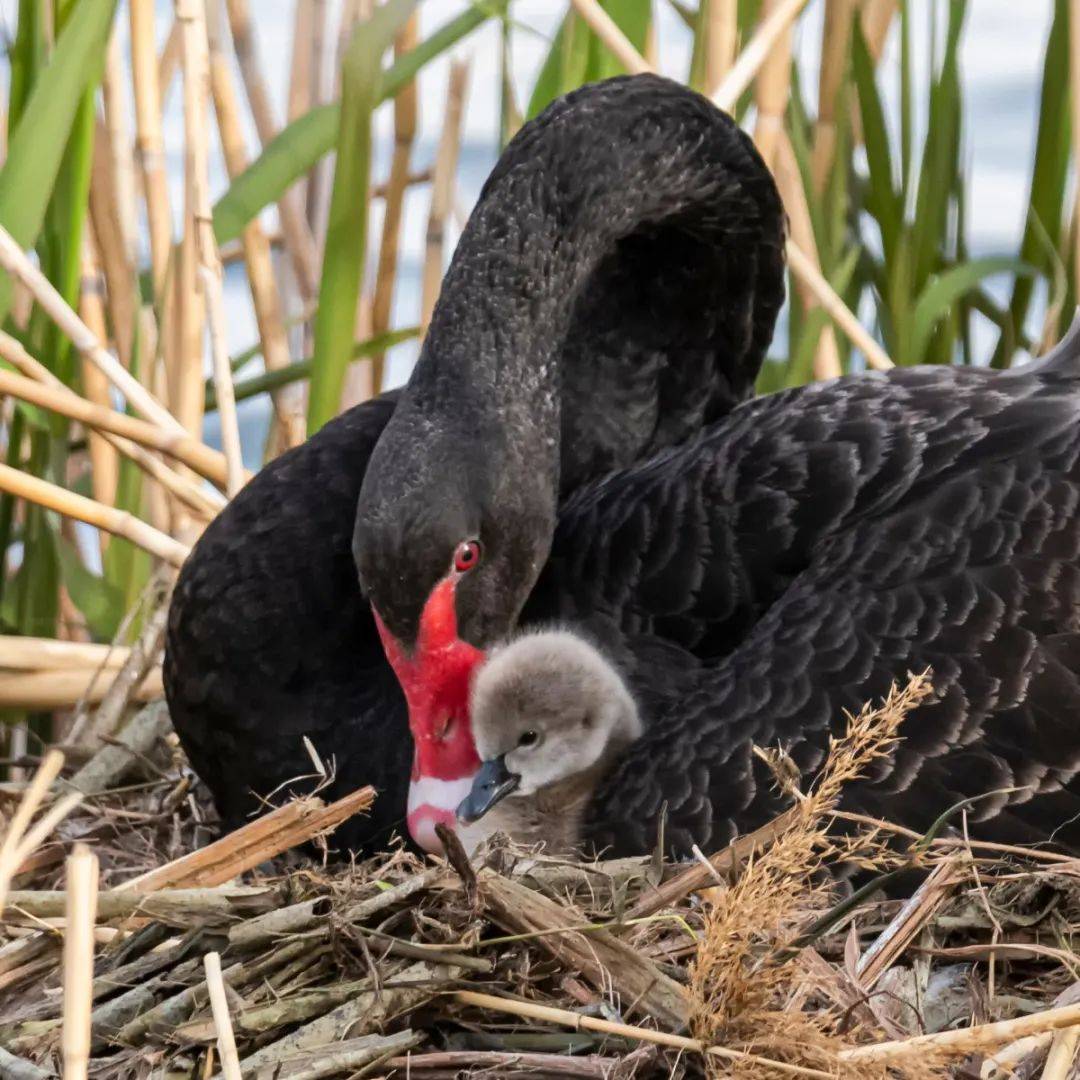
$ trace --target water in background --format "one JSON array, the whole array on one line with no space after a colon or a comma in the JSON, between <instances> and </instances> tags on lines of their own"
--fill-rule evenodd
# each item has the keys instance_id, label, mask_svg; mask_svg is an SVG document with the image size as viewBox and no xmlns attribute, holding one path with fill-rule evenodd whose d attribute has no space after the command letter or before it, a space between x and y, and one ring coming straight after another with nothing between
<instances>
[{"instance_id":1,"label":"water in background","mask_svg":"<svg viewBox=\"0 0 1080 1080\"><path fill-rule=\"evenodd\" d=\"M1052 11L1051 0L978 0L970 4L962 57L965 110L965 153L969 166L969 212L972 255L1015 251L1023 229L1030 166L1033 156L1043 53ZM472 58L457 190L458 215L463 221L498 153L499 31L490 23L459 45L455 54ZM519 103L523 106L566 4L549 0L512 0L512 62ZM427 186L411 189L405 207L401 263L394 305L394 326L415 325L419 315L421 266L429 196ZM291 49L292 4L274 0L251 0L263 69L283 117ZM415 169L433 161L441 125L449 56L425 67L420 76L420 126L412 157ZM656 3L658 53L662 70L681 77L688 68L691 42L688 32L667 2ZM255 342L257 335L242 264L228 270L226 284L230 352L237 352ZM173 205L179 227L183 190L183 121L180 88L174 83L166 105L165 129ZM239 408L245 463L252 468L260 466L270 407L265 397L241 403ZM816 86L823 4L815 2L799 27L797 46L807 88ZM467 7L466 0L424 0L420 7L422 37ZM392 111L385 105L376 116L375 178L386 176L392 145ZM404 383L416 357L415 342L395 347L388 362L389 385ZM908 0L917 19L941 16L945 5L925 0ZM215 142L211 179L215 198L228 184ZM0 17L10 33L16 22L17 0L0 0ZM163 36L172 20L172 2L158 0L159 30ZM916 63L928 64L927 33L917 34ZM897 46L890 40L881 71L895 70ZM206 421L206 441L218 443L217 417L212 413ZM996 337L987 327L975 344L988 353ZM375 200L371 236L380 236L380 203ZM121 9L118 21L126 56L127 12ZM894 102L898 88L886 73L884 91ZM330 26L336 26L340 0L330 2ZM451 251L460 223L451 225L447 248ZM781 354L785 346L782 326L773 349ZM248 126L249 148L258 146L252 125ZM273 210L264 213L267 228L275 225ZM252 375L261 368L257 359L243 373Z\"/></svg>"}]
</instances>

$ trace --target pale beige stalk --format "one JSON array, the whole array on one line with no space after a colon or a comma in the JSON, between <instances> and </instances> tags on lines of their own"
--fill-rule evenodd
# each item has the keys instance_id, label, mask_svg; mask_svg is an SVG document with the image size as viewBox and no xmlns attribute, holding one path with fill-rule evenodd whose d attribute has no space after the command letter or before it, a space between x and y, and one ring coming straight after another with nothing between
<instances>
[{"instance_id":1,"label":"pale beige stalk","mask_svg":"<svg viewBox=\"0 0 1080 1080\"><path fill-rule=\"evenodd\" d=\"M394 102L395 141L388 182L386 188L384 213L377 272L372 305L372 331L375 336L389 331L397 272L402 216L409 175L409 165L418 122L417 85L412 79L398 94ZM419 13L414 13L402 28L395 43L395 55L399 58L416 46L419 33ZM372 358L372 381L375 394L382 390L385 356L380 353Z\"/></svg>"},{"instance_id":2,"label":"pale beige stalk","mask_svg":"<svg viewBox=\"0 0 1080 1080\"><path fill-rule=\"evenodd\" d=\"M242 250L258 328L264 364L267 370L278 370L288 365L290 358L288 339L283 320L281 301L273 271L271 245L257 217L245 229L242 235ZM211 89L223 155L230 178L239 175L249 164L243 136L240 108L223 42L224 29L220 24L220 9L213 3L207 10L207 26L209 39ZM297 446L305 438L305 424L298 396L285 388L271 394L277 422L281 430L283 446Z\"/></svg>"},{"instance_id":3,"label":"pale beige stalk","mask_svg":"<svg viewBox=\"0 0 1080 1080\"><path fill-rule=\"evenodd\" d=\"M714 94L730 70L736 56L738 33L738 0L709 0L706 35L705 79L705 92L709 97Z\"/></svg>"},{"instance_id":4,"label":"pale beige stalk","mask_svg":"<svg viewBox=\"0 0 1080 1080\"><path fill-rule=\"evenodd\" d=\"M80 315L91 331L102 340L107 334L103 300L104 280L99 270L91 230L85 230L80 287ZM118 478L118 462L116 452L100 434L91 430L88 434L88 447L91 465L91 492L97 501L108 504L114 504ZM100 370L83 356L80 357L82 385L89 401L102 408L110 408L108 381ZM102 549L107 545L108 534L101 533Z\"/></svg>"},{"instance_id":5,"label":"pale beige stalk","mask_svg":"<svg viewBox=\"0 0 1080 1080\"><path fill-rule=\"evenodd\" d=\"M762 19L757 29L712 97L713 103L728 113L732 112L740 96L747 88L769 56L778 40L788 32L791 24L806 4L808 0L778 0L767 17Z\"/></svg>"},{"instance_id":6,"label":"pale beige stalk","mask_svg":"<svg viewBox=\"0 0 1080 1080\"><path fill-rule=\"evenodd\" d=\"M63 1008L61 1041L65 1080L86 1080L91 1046L91 1012L93 1005L94 932L98 889L98 859L85 844L77 843L66 862L66 889L67 897L63 952Z\"/></svg>"},{"instance_id":7,"label":"pale beige stalk","mask_svg":"<svg viewBox=\"0 0 1080 1080\"><path fill-rule=\"evenodd\" d=\"M435 166L427 231L422 283L421 322L424 329L428 326L440 289L443 272L446 224L453 206L458 157L460 149L462 120L469 75L469 63L463 60L453 60L451 66L448 81L446 111Z\"/></svg>"},{"instance_id":8,"label":"pale beige stalk","mask_svg":"<svg viewBox=\"0 0 1080 1080\"><path fill-rule=\"evenodd\" d=\"M754 132L754 141L766 164L775 171L778 143L783 133L784 117L789 97L792 59L792 31L790 19L776 35L769 50L760 67L755 85L756 120ZM760 17L762 26L766 24L782 6L784 0L763 0ZM808 256L814 257L811 252L807 251Z\"/></svg>"},{"instance_id":9,"label":"pale beige stalk","mask_svg":"<svg viewBox=\"0 0 1080 1080\"><path fill-rule=\"evenodd\" d=\"M204 955L204 969L215 1029L218 1052L222 1071L226 1080L242 1080L239 1057L237 1050L222 971L219 952L213 951Z\"/></svg>"},{"instance_id":10,"label":"pale beige stalk","mask_svg":"<svg viewBox=\"0 0 1080 1080\"><path fill-rule=\"evenodd\" d=\"M6 465L0 464L0 490L122 537L176 567L181 566L189 551L187 546L160 532L128 513L100 503Z\"/></svg>"},{"instance_id":11,"label":"pale beige stalk","mask_svg":"<svg viewBox=\"0 0 1080 1080\"><path fill-rule=\"evenodd\" d=\"M848 57L856 0L826 0L819 78L819 99L818 114L814 129L811 171L814 192L819 195L823 192L835 157L837 134L836 120L838 96L843 82Z\"/></svg>"},{"instance_id":12,"label":"pale beige stalk","mask_svg":"<svg viewBox=\"0 0 1080 1080\"><path fill-rule=\"evenodd\" d=\"M601 6L597 0L572 0L573 6L598 37L630 74L640 74L652 70L649 64L627 39L613 19Z\"/></svg>"}]
</instances>

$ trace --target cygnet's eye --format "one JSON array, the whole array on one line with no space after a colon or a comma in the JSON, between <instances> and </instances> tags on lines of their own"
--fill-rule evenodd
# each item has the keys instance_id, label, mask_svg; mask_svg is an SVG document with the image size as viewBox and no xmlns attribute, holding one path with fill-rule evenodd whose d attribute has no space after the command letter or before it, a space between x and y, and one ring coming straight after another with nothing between
<instances>
[{"instance_id":1,"label":"cygnet's eye","mask_svg":"<svg viewBox=\"0 0 1080 1080\"><path fill-rule=\"evenodd\" d=\"M539 734L535 731L530 730L524 732L520 735L518 745L524 748L535 746L539 741Z\"/></svg>"}]
</instances>

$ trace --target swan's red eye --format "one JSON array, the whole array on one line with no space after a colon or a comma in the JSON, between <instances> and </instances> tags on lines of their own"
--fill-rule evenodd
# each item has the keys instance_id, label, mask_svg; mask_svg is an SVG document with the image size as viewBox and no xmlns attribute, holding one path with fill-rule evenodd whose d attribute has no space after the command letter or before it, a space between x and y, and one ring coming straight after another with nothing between
<instances>
[{"instance_id":1,"label":"swan's red eye","mask_svg":"<svg viewBox=\"0 0 1080 1080\"><path fill-rule=\"evenodd\" d=\"M454 566L456 571L463 573L472 569L481 561L482 549L480 544L476 539L459 543L454 556Z\"/></svg>"}]
</instances>

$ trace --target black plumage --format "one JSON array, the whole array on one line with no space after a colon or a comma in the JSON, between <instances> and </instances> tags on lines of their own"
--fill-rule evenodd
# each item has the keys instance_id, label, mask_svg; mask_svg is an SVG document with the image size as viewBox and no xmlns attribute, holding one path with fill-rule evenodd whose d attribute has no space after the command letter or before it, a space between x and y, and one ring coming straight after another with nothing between
<instances>
[{"instance_id":1,"label":"black plumage","mask_svg":"<svg viewBox=\"0 0 1080 1080\"><path fill-rule=\"evenodd\" d=\"M482 649L515 626L562 620L584 624L622 663L651 725L644 741L606 781L592 812L593 838L622 852L650 848L660 802L668 802L675 848L719 844L777 810L770 782L748 745L782 742L806 773L820 764L829 727L910 670L933 667L938 698L912 715L896 758L851 795L855 805L919 828L960 796L1011 785L1026 790L978 804L979 829L1000 840L1056 840L1080 851L1071 783L1080 749L1074 726L1080 699L1080 529L1078 525L1080 352L1071 338L1053 359L1011 374L941 367L853 377L746 402L782 298L783 215L770 177L744 136L702 98L660 78L613 79L570 95L520 132L497 165L460 242L413 378L397 403L390 396L353 410L257 476L204 535L181 574L169 622L166 687L178 732L230 825L282 782L310 770L301 735L338 764L337 792L372 781L384 790L371 821L350 824L341 839L352 848L379 841L402 819L411 750L404 702L380 647L369 599L406 654L415 647L421 612L462 538L479 536L486 561L459 581L454 601L460 638ZM368 599L361 597L348 549L357 502L354 554Z\"/></svg>"},{"instance_id":2,"label":"black plumage","mask_svg":"<svg viewBox=\"0 0 1080 1080\"><path fill-rule=\"evenodd\" d=\"M400 538L414 562L402 571L418 597L445 556L430 534L450 534L465 502L462 490L514 463L566 494L612 468L623 467L687 438L749 396L783 298L783 213L774 184L746 136L704 99L664 79L614 79L567 96L521 130L500 159L458 244L393 441L384 439L381 472L395 510L382 519L392 546ZM358 497L374 447L399 401L396 392L356 407L262 470L208 528L181 571L169 614L164 682L173 721L194 767L211 789L226 827L235 827L262 805L257 796L312 787L304 734L337 770L330 797L373 782L382 792L369 818L346 823L335 838L354 850L386 840L392 828L402 832L411 748L403 697L382 650L350 550ZM570 238L560 235L564 198L591 219L579 225L583 235L605 214L607 239L567 281L563 264L576 262ZM392 485L405 473L433 482L410 516ZM511 503L491 525L492 534L537 519ZM400 565L384 550L369 577L393 584ZM382 613L408 636L417 612L384 604ZM555 523L551 508L530 541L545 550ZM560 256L561 290L536 295ZM522 442L512 447L497 426L518 417ZM506 413L493 415L483 397L498 387ZM549 369L540 389L529 369L543 357ZM526 431L542 417L547 426L527 447ZM530 456L553 444L557 462ZM370 507L360 519L380 520ZM606 184L606 204L594 201Z\"/></svg>"}]
</instances>

